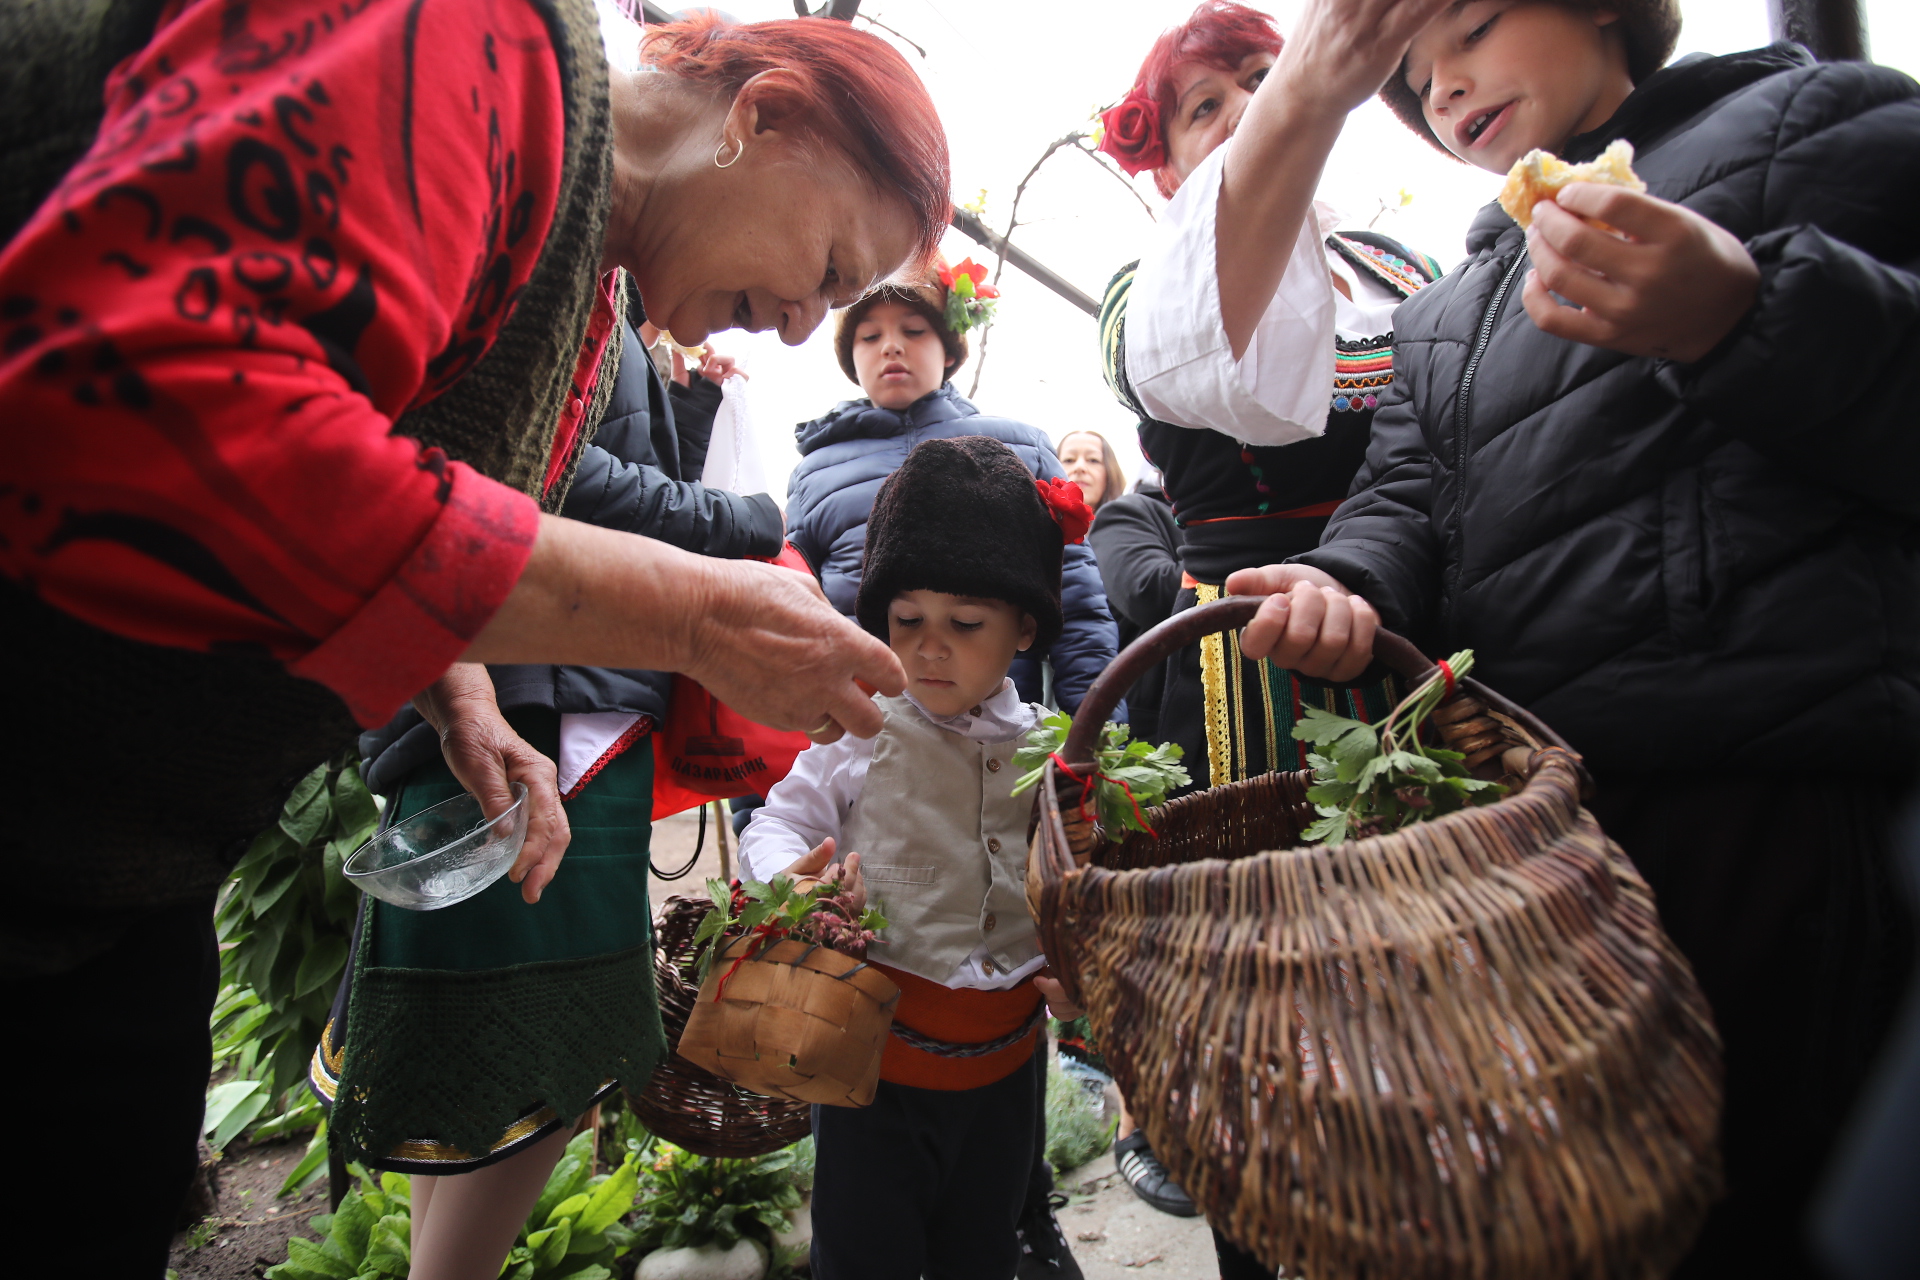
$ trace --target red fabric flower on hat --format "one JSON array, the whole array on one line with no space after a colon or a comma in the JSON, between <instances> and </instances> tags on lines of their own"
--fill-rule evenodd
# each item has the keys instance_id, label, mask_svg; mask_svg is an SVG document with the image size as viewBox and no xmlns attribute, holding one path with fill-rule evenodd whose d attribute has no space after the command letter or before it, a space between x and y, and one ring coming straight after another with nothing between
<instances>
[{"instance_id":1,"label":"red fabric flower on hat","mask_svg":"<svg viewBox=\"0 0 1920 1280\"><path fill-rule=\"evenodd\" d=\"M1129 176L1164 167L1167 159L1161 124L1161 112L1158 102L1136 87L1119 103L1102 114L1103 133L1098 150L1112 157Z\"/></svg>"},{"instance_id":2,"label":"red fabric flower on hat","mask_svg":"<svg viewBox=\"0 0 1920 1280\"><path fill-rule=\"evenodd\" d=\"M1078 485L1062 477L1055 477L1047 481L1035 480L1036 488L1051 517L1061 527L1063 543L1069 545L1082 543L1093 522L1094 515Z\"/></svg>"}]
</instances>

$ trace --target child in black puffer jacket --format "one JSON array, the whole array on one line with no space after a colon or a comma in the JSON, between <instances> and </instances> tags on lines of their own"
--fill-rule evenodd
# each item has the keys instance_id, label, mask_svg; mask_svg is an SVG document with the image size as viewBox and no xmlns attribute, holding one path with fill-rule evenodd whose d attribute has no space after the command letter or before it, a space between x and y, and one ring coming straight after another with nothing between
<instances>
[{"instance_id":1,"label":"child in black puffer jacket","mask_svg":"<svg viewBox=\"0 0 1920 1280\"><path fill-rule=\"evenodd\" d=\"M1599 785L1594 811L1655 887L1665 925L1695 967L1726 1042L1727 1100L1723 1137L1729 1191L1681 1275L1814 1274L1802 1243L1807 1200L1909 973L1910 930L1887 889L1888 827L1920 753L1920 263L1914 232L1920 177L1920 86L1898 72L1861 63L1817 64L1791 44L1662 67L1680 27L1672 0L1607 5L1476 0L1447 10L1417 38L1381 94L1413 129L1474 165L1501 173L1534 146L1583 162L1624 137L1648 193L1582 183L1536 208L1527 232L1492 205L1473 223L1467 262L1396 313L1396 382L1379 407L1366 463L1316 551L1230 579L1230 591L1277 594L1248 629L1243 648L1315 674L1349 678L1366 665L1376 620L1442 653L1471 646L1487 684L1529 706L1581 750Z\"/></svg>"}]
</instances>

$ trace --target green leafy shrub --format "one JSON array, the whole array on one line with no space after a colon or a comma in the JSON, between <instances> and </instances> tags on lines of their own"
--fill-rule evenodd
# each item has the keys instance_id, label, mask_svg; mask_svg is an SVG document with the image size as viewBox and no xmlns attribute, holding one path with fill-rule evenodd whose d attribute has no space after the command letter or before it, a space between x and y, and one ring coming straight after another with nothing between
<instances>
[{"instance_id":1,"label":"green leafy shrub","mask_svg":"<svg viewBox=\"0 0 1920 1280\"><path fill-rule=\"evenodd\" d=\"M255 1140L284 1136L319 1125L323 1112L300 1087L345 965L358 894L340 872L344 859L376 831L380 818L380 804L362 782L352 749L311 771L294 789L276 823L254 840L222 892L215 923L222 945L222 991L212 1019L216 1067L230 1077L209 1096L208 1128L216 1148L250 1128Z\"/></svg>"},{"instance_id":2,"label":"green leafy shrub","mask_svg":"<svg viewBox=\"0 0 1920 1280\"><path fill-rule=\"evenodd\" d=\"M615 1261L633 1248L635 1233L620 1220L633 1210L640 1174L639 1158L631 1151L611 1174L591 1175L593 1133L585 1131L569 1142L501 1269L502 1280L612 1280ZM289 1241L287 1260L267 1269L266 1280L401 1280L410 1269L410 1179L395 1173L383 1173L377 1182L357 1166L352 1166L360 1185L346 1194L336 1214L315 1216L310 1225L325 1237L320 1243L297 1236Z\"/></svg>"},{"instance_id":3,"label":"green leafy shrub","mask_svg":"<svg viewBox=\"0 0 1920 1280\"><path fill-rule=\"evenodd\" d=\"M811 1140L802 1143L753 1159L705 1158L666 1144L641 1182L639 1205L642 1214L635 1241L645 1250L713 1245L728 1250L745 1237L771 1247L773 1232L787 1228L789 1213L801 1204L801 1186L811 1178Z\"/></svg>"},{"instance_id":4,"label":"green leafy shrub","mask_svg":"<svg viewBox=\"0 0 1920 1280\"><path fill-rule=\"evenodd\" d=\"M1081 1167L1106 1151L1111 1145L1118 1121L1102 1120L1097 1100L1078 1082L1062 1073L1055 1064L1049 1064L1045 1103L1045 1155L1056 1171L1063 1172Z\"/></svg>"}]
</instances>

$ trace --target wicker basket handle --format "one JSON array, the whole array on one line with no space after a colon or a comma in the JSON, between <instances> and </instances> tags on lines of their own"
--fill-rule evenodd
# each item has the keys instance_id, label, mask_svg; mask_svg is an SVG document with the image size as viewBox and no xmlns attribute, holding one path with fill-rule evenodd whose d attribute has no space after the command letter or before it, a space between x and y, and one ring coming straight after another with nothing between
<instances>
[{"instance_id":1,"label":"wicker basket handle","mask_svg":"<svg viewBox=\"0 0 1920 1280\"><path fill-rule=\"evenodd\" d=\"M1097 677L1078 708L1060 756L1081 776L1091 763L1101 730L1122 698L1147 671L1181 649L1207 635L1244 626L1255 616L1265 596L1230 596L1176 614L1139 636ZM1405 638L1383 628L1376 631L1373 648L1374 658L1415 686L1433 673L1437 665ZM1531 713L1475 681L1460 682L1491 709L1516 721L1542 746L1571 747Z\"/></svg>"}]
</instances>

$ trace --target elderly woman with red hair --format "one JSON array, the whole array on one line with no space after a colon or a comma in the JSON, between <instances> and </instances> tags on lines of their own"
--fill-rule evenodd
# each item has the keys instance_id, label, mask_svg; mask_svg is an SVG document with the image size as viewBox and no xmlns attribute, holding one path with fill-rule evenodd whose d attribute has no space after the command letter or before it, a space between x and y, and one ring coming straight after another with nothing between
<instances>
[{"instance_id":1,"label":"elderly woman with red hair","mask_svg":"<svg viewBox=\"0 0 1920 1280\"><path fill-rule=\"evenodd\" d=\"M638 71L612 70L591 0L416 0L408 4L114 0L86 6L8 6L0 22L9 68L0 107L12 144L0 160L0 419L12 428L0 471L0 654L18 672L7 777L29 803L13 812L13 858L5 939L14 1025L61 1054L27 1070L22 1140L58 1181L82 1178L87 1160L61 1126L137 1076L148 1130L120 1170L142 1192L87 1242L95 1271L158 1275L191 1169L209 1061L214 891L299 778L412 698L440 733L454 778L485 797L540 766L497 708L484 661L684 671L753 719L827 740L881 723L858 682L896 693L904 680L888 649L836 614L801 574L703 556L556 516L615 382L622 311L695 343L724 328L775 329L791 344L901 266L929 259L950 210L946 139L923 85L889 45L842 23L810 19L732 26L706 18L660 29ZM614 919L602 874L552 877L566 836L556 802L513 873L528 900L517 932L361 958L388 970L381 1004L356 1008L348 1042L384 1007L386 1048L421 1044L411 1067L388 1054L353 1139L363 1150L425 1139L494 1166L415 1199L414 1276L492 1276L558 1150L552 1139L610 1078L638 1084L664 1048L653 1008L642 844ZM395 1029L424 972L455 1013ZM492 1176L492 1216L454 1202Z\"/></svg>"},{"instance_id":2,"label":"elderly woman with red hair","mask_svg":"<svg viewBox=\"0 0 1920 1280\"><path fill-rule=\"evenodd\" d=\"M1313 0L1286 42L1267 15L1228 0L1205 0L1186 22L1158 37L1124 100L1106 113L1102 149L1131 173L1150 172L1169 203L1144 258L1115 275L1102 308L1101 333L1106 374L1115 394L1139 416L1142 451L1160 471L1180 532L1183 585L1175 610L1218 598L1231 574L1313 548L1364 459L1374 407L1393 375L1393 314L1398 305L1441 274L1437 263L1381 235L1335 230L1338 215L1313 199L1320 172L1348 114L1380 88L1419 29L1448 0ZM1307 705L1374 720L1392 704L1387 684L1330 684L1292 678L1267 662L1245 660L1230 634L1216 648L1196 643L1169 660L1161 709L1160 734L1183 744L1199 786L1305 766L1290 730ZM1193 1210L1139 1132L1116 1146L1123 1173L1143 1198L1172 1213ZM1258 1275L1258 1268L1222 1239L1222 1275ZM1345 598L1330 591L1314 603L1330 618L1350 611ZM1125 580L1136 568L1102 562L1103 575Z\"/></svg>"}]
</instances>

